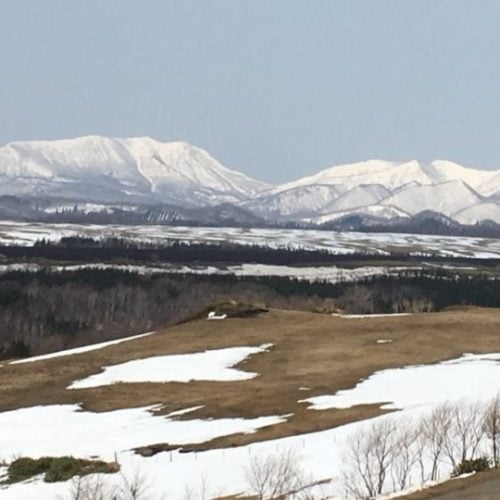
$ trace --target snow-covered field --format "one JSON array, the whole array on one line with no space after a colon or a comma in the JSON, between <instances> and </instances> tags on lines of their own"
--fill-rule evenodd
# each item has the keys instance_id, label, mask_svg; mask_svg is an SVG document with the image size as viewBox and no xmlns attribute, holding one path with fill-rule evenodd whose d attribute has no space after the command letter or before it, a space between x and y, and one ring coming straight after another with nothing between
<instances>
[{"instance_id":1,"label":"snow-covered field","mask_svg":"<svg viewBox=\"0 0 500 500\"><path fill-rule=\"evenodd\" d=\"M171 265L154 266L134 265L126 265L97 263L70 265L44 266L33 263L7 264L0 265L0 273L11 271L29 271L33 272L42 270L63 271L75 271L83 269L98 269L103 270L112 269L143 274L172 273L170 274L229 275L248 277L271 276L292 278L302 281L313 282L317 281L333 283L358 281L368 277L397 275L401 272L422 269L418 266L395 266L391 267L381 266L362 266L351 269L334 266L300 267L268 265L264 264L249 264L233 265L221 267L200 265L192 266L183 265L179 266Z\"/></svg>"},{"instance_id":2,"label":"snow-covered field","mask_svg":"<svg viewBox=\"0 0 500 500\"><path fill-rule=\"evenodd\" d=\"M187 242L203 242L216 244L226 242L248 245L258 245L285 248L302 248L314 250L324 250L334 253L350 254L356 252L366 252L383 254L396 251L410 251L415 254L433 254L452 257L500 258L500 239L380 233L333 232L314 230L226 228L199 227L140 226L55 224L22 223L5 221L0 223L0 244L32 245L38 240L44 239L56 241L62 237L79 235L96 238L111 237L120 237L136 240L155 242L167 242L171 240L179 240Z\"/></svg>"},{"instance_id":3,"label":"snow-covered field","mask_svg":"<svg viewBox=\"0 0 500 500\"><path fill-rule=\"evenodd\" d=\"M58 405L28 408L0 413L0 458L7 459L21 455L37 456L70 454L83 457L98 456L110 461L117 455L124 474L132 476L140 470L150 485L149 498L183 499L188 489L195 490L203 486L207 498L250 491L245 474L252 459L290 450L299 457L301 465L311 480L331 479L330 483L318 487L317 498L325 494L332 498L342 498L340 476L345 467L345 453L351 436L375 422L399 422L418 417L445 401L486 400L496 396L500 388L500 353L471 355L433 365L417 366L381 371L349 390L308 400L310 411L321 411L325 408L345 408L356 404L379 403L398 411L371 420L354 423L329 430L237 447L194 453L165 452L146 458L129 451L134 447L157 443L194 443L237 432L252 432L261 427L284 422L288 416L269 416L251 419L216 419L212 420L186 419L194 409L186 409L183 420L175 420L176 412L165 417L152 415L151 408L139 408L97 413L79 411L78 405ZM57 499L69 498L70 483L45 483L37 479L0 488L0 499L25 500L36 498ZM142 367L128 363L128 374L132 379L136 368L143 374ZM118 481L117 475L104 475L103 480L110 485ZM234 362L234 354L227 350L228 359L223 364L227 366ZM199 372L199 361L191 364L192 375Z\"/></svg>"}]
</instances>

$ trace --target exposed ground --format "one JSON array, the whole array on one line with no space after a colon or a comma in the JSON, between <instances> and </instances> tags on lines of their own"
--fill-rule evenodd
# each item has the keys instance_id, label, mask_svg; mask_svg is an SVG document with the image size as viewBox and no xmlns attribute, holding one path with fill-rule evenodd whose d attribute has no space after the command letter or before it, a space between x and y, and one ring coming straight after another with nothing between
<instances>
[{"instance_id":1,"label":"exposed ground","mask_svg":"<svg viewBox=\"0 0 500 500\"><path fill-rule=\"evenodd\" d=\"M233 435L195 446L198 449L228 446L330 428L344 423L377 415L380 411L377 406L360 406L342 410L311 411L299 400L352 387L360 380L378 370L414 364L433 363L457 357L466 352L483 353L500 351L500 310L474 308L454 310L440 313L364 319L349 319L313 313L275 310L250 318L239 318L216 321L197 320L160 331L154 335L82 354L23 364L5 364L0 369L0 411L42 404L81 403L85 410L98 411L162 404L165 412L202 405L204 407L186 417L252 417L293 414L287 422L263 429L253 434ZM238 367L259 374L255 379L227 382L154 383L123 384L89 389L70 390L66 389L73 381L100 372L101 367L156 355L188 353L223 347L257 345L273 343L271 351L255 355ZM391 339L393 343L377 344L378 339Z\"/></svg>"},{"instance_id":2,"label":"exposed ground","mask_svg":"<svg viewBox=\"0 0 500 500\"><path fill-rule=\"evenodd\" d=\"M466 478L451 480L436 486L411 495L403 496L404 500L466 500L498 500L500 497L500 468L488 471L482 472Z\"/></svg>"}]
</instances>

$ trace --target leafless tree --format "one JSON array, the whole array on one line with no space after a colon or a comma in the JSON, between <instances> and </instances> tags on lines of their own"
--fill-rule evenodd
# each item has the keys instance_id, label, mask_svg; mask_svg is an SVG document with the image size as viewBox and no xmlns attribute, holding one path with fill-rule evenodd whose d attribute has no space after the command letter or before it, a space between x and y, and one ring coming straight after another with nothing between
<instances>
[{"instance_id":1,"label":"leafless tree","mask_svg":"<svg viewBox=\"0 0 500 500\"><path fill-rule=\"evenodd\" d=\"M483 420L483 429L491 445L491 459L496 469L498 467L500 460L500 394L496 394L498 395L488 403L484 411Z\"/></svg>"},{"instance_id":2,"label":"leafless tree","mask_svg":"<svg viewBox=\"0 0 500 500\"><path fill-rule=\"evenodd\" d=\"M455 467L464 460L473 459L476 455L484 436L483 411L480 404L476 402L471 403L462 401L450 406L450 414L451 420L450 427L445 444L445 452L452 466Z\"/></svg>"},{"instance_id":3,"label":"leafless tree","mask_svg":"<svg viewBox=\"0 0 500 500\"><path fill-rule=\"evenodd\" d=\"M145 475L140 470L136 470L129 476L122 473L121 478L118 496L119 500L146 500L148 497L149 484Z\"/></svg>"},{"instance_id":4,"label":"leafless tree","mask_svg":"<svg viewBox=\"0 0 500 500\"><path fill-rule=\"evenodd\" d=\"M89 476L76 476L71 482L70 492L69 496L70 500L110 500L115 498L105 485L100 475L93 475Z\"/></svg>"},{"instance_id":5,"label":"leafless tree","mask_svg":"<svg viewBox=\"0 0 500 500\"><path fill-rule=\"evenodd\" d=\"M196 484L192 484L186 488L184 493L183 500L208 500L214 498L218 498L223 496L223 494L214 492L210 486L207 476L203 473Z\"/></svg>"},{"instance_id":6,"label":"leafless tree","mask_svg":"<svg viewBox=\"0 0 500 500\"><path fill-rule=\"evenodd\" d=\"M394 440L394 457L390 468L394 491L403 490L408 486L410 475L415 465L418 461L420 454L419 444L420 430L412 420L406 421L400 419L397 424L396 434Z\"/></svg>"},{"instance_id":7,"label":"leafless tree","mask_svg":"<svg viewBox=\"0 0 500 500\"><path fill-rule=\"evenodd\" d=\"M302 473L297 453L293 449L289 449L272 455L264 456L257 456L252 458L246 471L247 483L252 492L257 496L259 500L269 500L277 498L286 494L298 491L301 487L301 479Z\"/></svg>"},{"instance_id":8,"label":"leafless tree","mask_svg":"<svg viewBox=\"0 0 500 500\"><path fill-rule=\"evenodd\" d=\"M397 451L396 423L389 419L375 421L368 427L364 427L355 433L351 438L347 452L348 469L344 478L344 483L347 495L359 499L372 498L382 493Z\"/></svg>"},{"instance_id":9,"label":"leafless tree","mask_svg":"<svg viewBox=\"0 0 500 500\"><path fill-rule=\"evenodd\" d=\"M429 480L434 481L438 479L439 471L439 464L443 457L449 439L449 435L452 421L452 409L449 404L445 403L438 406L427 415L421 417L419 433L419 446L420 454L419 458L420 464L422 482ZM428 479L425 475L424 468L424 461L426 453L430 456L431 470Z\"/></svg>"}]
</instances>

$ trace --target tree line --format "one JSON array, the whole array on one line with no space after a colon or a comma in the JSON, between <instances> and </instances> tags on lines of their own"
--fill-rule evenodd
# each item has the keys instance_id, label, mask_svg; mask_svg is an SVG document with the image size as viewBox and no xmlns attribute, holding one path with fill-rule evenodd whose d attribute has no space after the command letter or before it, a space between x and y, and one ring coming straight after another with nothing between
<instances>
[{"instance_id":1,"label":"tree line","mask_svg":"<svg viewBox=\"0 0 500 500\"><path fill-rule=\"evenodd\" d=\"M41 259L54 261L105 262L128 261L140 262L189 263L201 262L208 263L257 263L273 265L317 265L340 264L348 266L358 266L366 262L388 263L393 262L418 263L423 260L438 264L454 263L452 265L462 265L493 268L500 265L500 259L481 259L439 256L431 252L419 253L412 251L393 251L389 254L382 254L367 250L360 250L351 254L337 254L321 249L298 248L291 246L279 248L255 244L249 245L227 242L210 243L206 242L187 242L176 239L168 239L163 242L140 241L123 238L113 237L99 239L90 237L72 236L55 241L41 239L32 246L4 245L0 246L0 256L10 260L29 259Z\"/></svg>"},{"instance_id":2,"label":"tree line","mask_svg":"<svg viewBox=\"0 0 500 500\"><path fill-rule=\"evenodd\" d=\"M330 283L325 281L310 282L282 277L245 277L232 275L156 274L142 274L114 269L83 269L75 271L53 271L49 269L35 272L23 271L8 272L0 276L0 357L27 356L138 333L190 319L220 300L231 300L277 308L331 312L342 310L348 313L361 313L425 312L440 310L451 305L471 305L500 308L500 281L480 276L472 277L458 277L442 271L415 271L396 276L371 277L359 281Z\"/></svg>"}]
</instances>

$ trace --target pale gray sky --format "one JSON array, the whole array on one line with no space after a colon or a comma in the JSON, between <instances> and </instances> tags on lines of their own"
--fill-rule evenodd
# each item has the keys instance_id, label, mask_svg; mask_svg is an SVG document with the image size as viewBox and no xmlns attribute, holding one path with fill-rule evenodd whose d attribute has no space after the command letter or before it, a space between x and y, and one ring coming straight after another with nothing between
<instances>
[{"instance_id":1,"label":"pale gray sky","mask_svg":"<svg viewBox=\"0 0 500 500\"><path fill-rule=\"evenodd\" d=\"M500 0L257 0L0 0L0 144L18 140L62 138L93 134L120 136L148 135L164 141L184 140L205 148L227 166L268 181L278 182L313 173L332 164L371 158L395 160L444 158L483 168L500 168Z\"/></svg>"}]
</instances>

